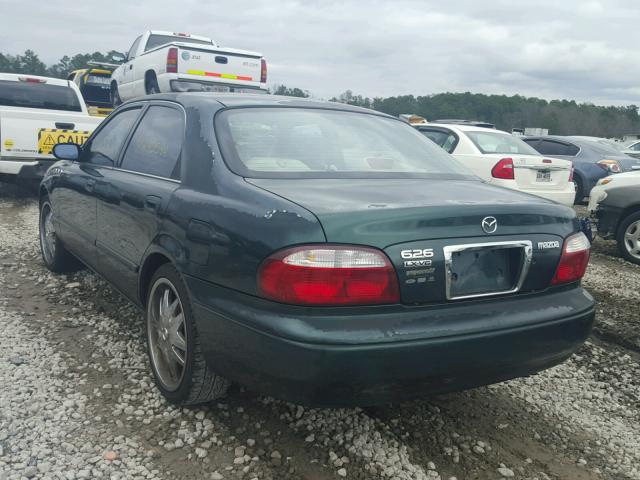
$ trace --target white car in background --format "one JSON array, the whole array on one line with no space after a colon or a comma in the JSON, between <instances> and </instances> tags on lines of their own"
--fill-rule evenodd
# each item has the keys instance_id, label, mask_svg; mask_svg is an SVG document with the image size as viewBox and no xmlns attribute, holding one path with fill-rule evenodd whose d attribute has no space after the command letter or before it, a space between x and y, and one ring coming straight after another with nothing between
<instances>
[{"instance_id":1,"label":"white car in background","mask_svg":"<svg viewBox=\"0 0 640 480\"><path fill-rule=\"evenodd\" d=\"M612 187L626 186L631 185L640 185L640 170L635 170L637 171L626 172L613 175L600 179L592 189L590 194L588 206L588 211L594 213L597 209L599 203L607 197L607 190Z\"/></svg>"},{"instance_id":2,"label":"white car in background","mask_svg":"<svg viewBox=\"0 0 640 480\"><path fill-rule=\"evenodd\" d=\"M421 123L412 125L418 130L452 155L475 174L489 183L536 195L569 206L573 205L575 196L575 188L572 181L573 167L571 161L554 158L545 158L519 138L501 130L458 124Z\"/></svg>"}]
</instances>

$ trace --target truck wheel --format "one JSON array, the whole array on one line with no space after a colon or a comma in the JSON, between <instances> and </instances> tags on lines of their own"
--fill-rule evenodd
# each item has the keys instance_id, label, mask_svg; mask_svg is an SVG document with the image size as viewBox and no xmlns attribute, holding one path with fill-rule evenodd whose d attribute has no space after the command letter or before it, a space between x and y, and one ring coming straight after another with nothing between
<instances>
[{"instance_id":1,"label":"truck wheel","mask_svg":"<svg viewBox=\"0 0 640 480\"><path fill-rule=\"evenodd\" d=\"M57 273L62 273L75 271L81 268L80 262L68 252L56 233L53 221L53 212L48 197L44 197L40 203L39 228L39 237L42 257L46 267L51 271Z\"/></svg>"},{"instance_id":2,"label":"truck wheel","mask_svg":"<svg viewBox=\"0 0 640 480\"><path fill-rule=\"evenodd\" d=\"M160 93L160 91L157 80L154 76L149 76L149 77L146 83L146 93L151 95L152 94L156 94Z\"/></svg>"},{"instance_id":3,"label":"truck wheel","mask_svg":"<svg viewBox=\"0 0 640 480\"><path fill-rule=\"evenodd\" d=\"M118 88L116 83L112 83L110 92L111 100L113 106L116 107L122 104L123 103L119 94Z\"/></svg>"},{"instance_id":4,"label":"truck wheel","mask_svg":"<svg viewBox=\"0 0 640 480\"><path fill-rule=\"evenodd\" d=\"M146 326L148 354L155 382L159 390L168 401L181 406L201 404L211 401L225 394L229 385L228 381L215 373L206 362L202 353L200 342L196 328L188 292L180 275L173 265L168 263L161 266L152 277L146 303Z\"/></svg>"},{"instance_id":5,"label":"truck wheel","mask_svg":"<svg viewBox=\"0 0 640 480\"><path fill-rule=\"evenodd\" d=\"M623 257L630 262L640 265L640 210L629 215L621 221L617 231L616 238L618 247Z\"/></svg>"}]
</instances>

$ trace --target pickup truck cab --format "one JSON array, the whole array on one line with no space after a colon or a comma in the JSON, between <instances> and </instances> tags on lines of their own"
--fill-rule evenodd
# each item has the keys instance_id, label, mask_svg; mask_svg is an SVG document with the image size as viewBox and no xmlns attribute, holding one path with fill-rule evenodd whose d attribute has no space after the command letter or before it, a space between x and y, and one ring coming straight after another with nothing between
<instances>
[{"instance_id":1,"label":"pickup truck cab","mask_svg":"<svg viewBox=\"0 0 640 480\"><path fill-rule=\"evenodd\" d=\"M103 119L89 116L86 105L77 86L71 81L33 75L0 73L0 181L16 181L39 182L47 169L55 160L51 152L54 144L68 142L82 144Z\"/></svg>"},{"instance_id":2,"label":"pickup truck cab","mask_svg":"<svg viewBox=\"0 0 640 480\"><path fill-rule=\"evenodd\" d=\"M189 34L158 31L147 31L135 40L124 59L124 63L112 73L111 92L113 105L119 105L123 101L149 94L169 92L205 91L226 92L266 92L266 63L260 53L228 48L222 48L209 38Z\"/></svg>"}]
</instances>

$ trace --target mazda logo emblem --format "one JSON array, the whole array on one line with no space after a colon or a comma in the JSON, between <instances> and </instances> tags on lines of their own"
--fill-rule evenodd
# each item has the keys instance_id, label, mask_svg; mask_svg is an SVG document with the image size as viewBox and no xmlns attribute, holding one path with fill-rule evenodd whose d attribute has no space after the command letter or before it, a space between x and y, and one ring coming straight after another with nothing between
<instances>
[{"instance_id":1,"label":"mazda logo emblem","mask_svg":"<svg viewBox=\"0 0 640 480\"><path fill-rule=\"evenodd\" d=\"M489 216L483 219L481 223L482 228L484 232L488 234L495 233L497 229L498 223L497 225L497 220L495 217Z\"/></svg>"}]
</instances>

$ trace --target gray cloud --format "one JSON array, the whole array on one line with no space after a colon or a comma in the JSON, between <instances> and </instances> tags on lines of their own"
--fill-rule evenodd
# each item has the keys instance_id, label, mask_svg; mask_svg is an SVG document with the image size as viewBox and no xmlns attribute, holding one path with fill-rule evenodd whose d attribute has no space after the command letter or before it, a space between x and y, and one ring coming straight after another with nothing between
<instances>
[{"instance_id":1,"label":"gray cloud","mask_svg":"<svg viewBox=\"0 0 640 480\"><path fill-rule=\"evenodd\" d=\"M446 91L465 91L574 99L599 103L640 103L637 25L640 15L634 0L585 1L579 0L542 0L535 2L452 0L448 2L407 0L389 1L254 1L250 3L154 0L95 2L46 1L24 0L18 4L1 0L2 11L12 11L10 16L3 14L0 27L0 49L11 54L32 48L48 63L54 62L64 54L113 49L126 50L139 32L148 28L188 32L211 36L222 45L261 51L268 60L270 83L281 83L309 90L318 97L330 97L348 89L367 96L385 96L411 93L421 95Z\"/></svg>"}]
</instances>

